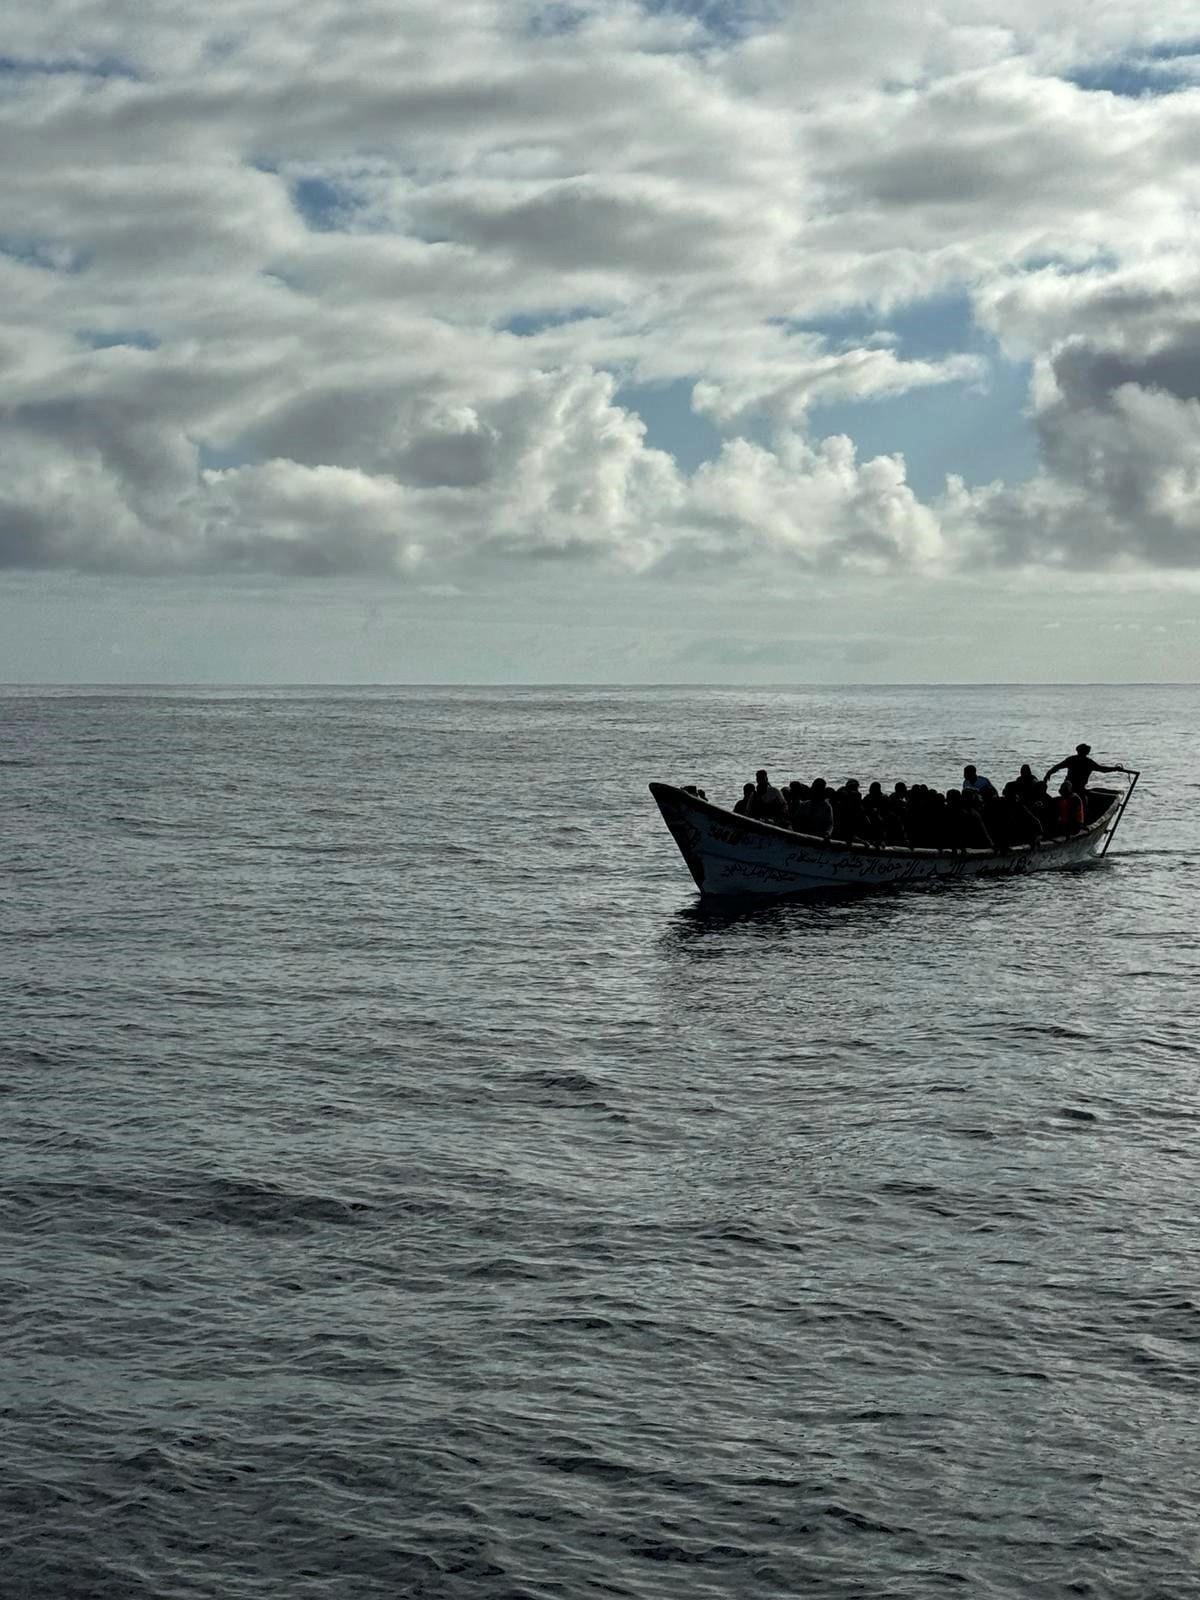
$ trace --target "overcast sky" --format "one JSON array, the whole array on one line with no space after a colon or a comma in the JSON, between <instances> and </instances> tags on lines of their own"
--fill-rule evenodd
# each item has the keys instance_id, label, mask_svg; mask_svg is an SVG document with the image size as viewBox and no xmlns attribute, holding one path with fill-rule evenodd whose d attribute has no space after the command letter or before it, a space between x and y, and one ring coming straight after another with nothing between
<instances>
[{"instance_id":1,"label":"overcast sky","mask_svg":"<svg viewBox=\"0 0 1200 1600\"><path fill-rule=\"evenodd\" d=\"M207 0L42 0L10 11L0 67L0 679L11 681L810 681L1196 679L1200 672L1200 19L1193 0L1015 0L1006 4L848 0L524 4L522 0Z\"/></svg>"}]
</instances>

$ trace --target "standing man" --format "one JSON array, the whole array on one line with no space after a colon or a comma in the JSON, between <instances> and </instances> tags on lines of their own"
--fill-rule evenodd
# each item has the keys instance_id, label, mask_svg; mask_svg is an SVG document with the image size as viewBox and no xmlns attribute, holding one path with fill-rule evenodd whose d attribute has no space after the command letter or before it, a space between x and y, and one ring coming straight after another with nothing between
<instances>
[{"instance_id":1,"label":"standing man","mask_svg":"<svg viewBox=\"0 0 1200 1600\"><path fill-rule=\"evenodd\" d=\"M1120 765L1104 766L1091 759L1090 753L1091 747L1084 742L1076 746L1075 754L1065 758L1047 771L1043 781L1048 783L1050 777L1059 770L1066 769L1068 779L1075 794L1080 795L1086 790L1089 779L1094 772L1127 772L1127 769Z\"/></svg>"}]
</instances>

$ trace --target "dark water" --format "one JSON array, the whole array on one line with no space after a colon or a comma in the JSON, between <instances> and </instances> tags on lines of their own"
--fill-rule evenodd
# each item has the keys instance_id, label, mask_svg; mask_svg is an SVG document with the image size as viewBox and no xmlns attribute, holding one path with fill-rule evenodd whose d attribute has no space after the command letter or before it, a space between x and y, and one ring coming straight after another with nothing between
<instances>
[{"instance_id":1,"label":"dark water","mask_svg":"<svg viewBox=\"0 0 1200 1600\"><path fill-rule=\"evenodd\" d=\"M1053 690L6 693L2 718L0 1317L0 1596L243 1597L1122 1596L1200 1595L1200 1239L1198 1231L1196 688ZM747 771L950 782L969 758L994 778L1061 755L1080 738L1146 772L1108 864L1077 874L906 891L845 903L705 915L644 788L649 777L696 781L731 801Z\"/></svg>"}]
</instances>

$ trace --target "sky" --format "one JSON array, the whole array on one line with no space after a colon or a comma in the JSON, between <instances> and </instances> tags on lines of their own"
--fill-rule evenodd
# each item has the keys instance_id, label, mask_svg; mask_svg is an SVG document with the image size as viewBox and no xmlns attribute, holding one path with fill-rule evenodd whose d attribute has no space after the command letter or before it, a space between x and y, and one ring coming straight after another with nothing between
<instances>
[{"instance_id":1,"label":"sky","mask_svg":"<svg viewBox=\"0 0 1200 1600\"><path fill-rule=\"evenodd\" d=\"M857 0L495 3L490 0L208 0L45 0L8 18L0 85L0 682L1090 682L1200 679L1200 23L1194 4Z\"/></svg>"}]
</instances>

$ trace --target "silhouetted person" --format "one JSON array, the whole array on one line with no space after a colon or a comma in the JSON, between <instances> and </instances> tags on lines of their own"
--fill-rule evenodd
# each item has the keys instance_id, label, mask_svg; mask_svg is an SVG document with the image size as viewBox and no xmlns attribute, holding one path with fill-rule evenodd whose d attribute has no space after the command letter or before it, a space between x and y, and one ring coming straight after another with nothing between
<instances>
[{"instance_id":1,"label":"silhouetted person","mask_svg":"<svg viewBox=\"0 0 1200 1600\"><path fill-rule=\"evenodd\" d=\"M831 835L834 825L834 812L822 779L816 781L822 784L820 789L814 784L794 824L798 832L827 840Z\"/></svg>"},{"instance_id":2,"label":"silhouetted person","mask_svg":"<svg viewBox=\"0 0 1200 1600\"><path fill-rule=\"evenodd\" d=\"M863 802L872 840L877 843L896 842L888 839L892 814L892 808L878 781L874 781L869 785L867 794Z\"/></svg>"},{"instance_id":3,"label":"silhouetted person","mask_svg":"<svg viewBox=\"0 0 1200 1600\"><path fill-rule=\"evenodd\" d=\"M1042 822L1044 833L1047 838L1060 837L1063 831L1059 816L1058 797L1050 795L1044 787L1036 805L1035 812Z\"/></svg>"},{"instance_id":4,"label":"silhouetted person","mask_svg":"<svg viewBox=\"0 0 1200 1600\"><path fill-rule=\"evenodd\" d=\"M951 826L945 794L926 785L922 798L923 813L924 841L929 847L941 850L948 847Z\"/></svg>"},{"instance_id":5,"label":"silhouetted person","mask_svg":"<svg viewBox=\"0 0 1200 1600\"><path fill-rule=\"evenodd\" d=\"M1000 831L1005 842L1010 846L1037 843L1043 836L1042 824L1035 815L1023 802L1018 791L1007 793L1000 803Z\"/></svg>"},{"instance_id":6,"label":"silhouetted person","mask_svg":"<svg viewBox=\"0 0 1200 1600\"><path fill-rule=\"evenodd\" d=\"M947 841L951 849L994 849L994 843L984 824L980 799L973 791L965 794L950 789L944 797L948 824Z\"/></svg>"},{"instance_id":7,"label":"silhouetted person","mask_svg":"<svg viewBox=\"0 0 1200 1600\"><path fill-rule=\"evenodd\" d=\"M788 815L789 824L795 829L799 827L799 819L808 800L810 791L807 785L798 780L792 780L788 785L784 794Z\"/></svg>"},{"instance_id":8,"label":"silhouetted person","mask_svg":"<svg viewBox=\"0 0 1200 1600\"><path fill-rule=\"evenodd\" d=\"M748 782L743 785L742 798L736 803L733 809L736 814L747 815L752 815L751 802L755 792L755 784Z\"/></svg>"},{"instance_id":9,"label":"silhouetted person","mask_svg":"<svg viewBox=\"0 0 1200 1600\"><path fill-rule=\"evenodd\" d=\"M760 768L756 773L756 782L754 791L751 797L749 814L759 820L781 826L787 826L788 821L787 806L779 790L769 782L767 771Z\"/></svg>"},{"instance_id":10,"label":"silhouetted person","mask_svg":"<svg viewBox=\"0 0 1200 1600\"><path fill-rule=\"evenodd\" d=\"M1129 770L1119 765L1105 766L1093 761L1090 755L1091 746L1085 743L1076 746L1075 754L1065 758L1047 771L1042 781L1048 783L1053 774L1060 770L1065 770L1073 791L1081 796L1086 790L1090 777L1096 772L1125 772Z\"/></svg>"},{"instance_id":11,"label":"silhouetted person","mask_svg":"<svg viewBox=\"0 0 1200 1600\"><path fill-rule=\"evenodd\" d=\"M1006 812L1000 796L994 790L989 794L982 795L981 818L988 833L997 848L1005 849L1009 847Z\"/></svg>"},{"instance_id":12,"label":"silhouetted person","mask_svg":"<svg viewBox=\"0 0 1200 1600\"><path fill-rule=\"evenodd\" d=\"M1028 763L1022 765L1018 776L1010 785L1006 785L1007 790L1010 786L1021 802L1027 806L1038 798L1042 786Z\"/></svg>"},{"instance_id":13,"label":"silhouetted person","mask_svg":"<svg viewBox=\"0 0 1200 1600\"><path fill-rule=\"evenodd\" d=\"M966 848L973 849L995 850L995 843L985 823L982 808L964 807L962 813L962 834Z\"/></svg>"},{"instance_id":14,"label":"silhouetted person","mask_svg":"<svg viewBox=\"0 0 1200 1600\"><path fill-rule=\"evenodd\" d=\"M996 792L994 786L989 779L978 773L975 766L968 764L963 768L963 792L975 792L983 795Z\"/></svg>"},{"instance_id":15,"label":"silhouetted person","mask_svg":"<svg viewBox=\"0 0 1200 1600\"><path fill-rule=\"evenodd\" d=\"M1085 826L1086 816L1083 796L1075 790L1069 779L1060 786L1057 808L1060 831L1068 835L1079 832Z\"/></svg>"},{"instance_id":16,"label":"silhouetted person","mask_svg":"<svg viewBox=\"0 0 1200 1600\"><path fill-rule=\"evenodd\" d=\"M942 792L930 788L927 795L930 841L934 848L941 850L948 847L951 828L947 798Z\"/></svg>"},{"instance_id":17,"label":"silhouetted person","mask_svg":"<svg viewBox=\"0 0 1200 1600\"><path fill-rule=\"evenodd\" d=\"M834 833L836 837L847 842L871 842L872 827L856 781L850 779L838 794L834 808Z\"/></svg>"}]
</instances>

